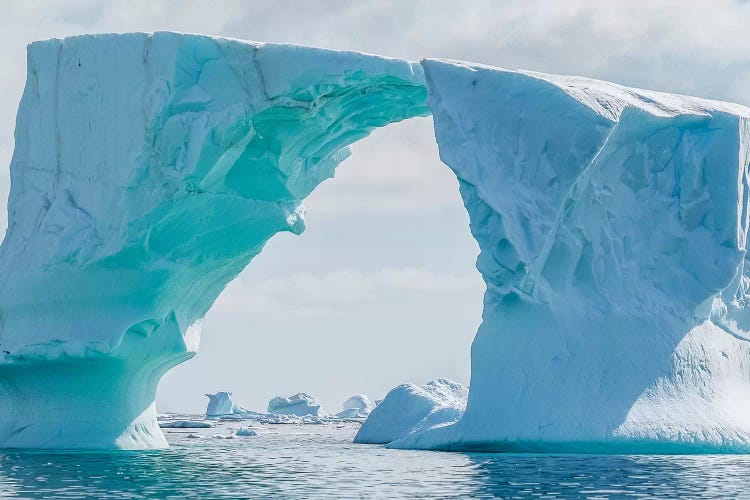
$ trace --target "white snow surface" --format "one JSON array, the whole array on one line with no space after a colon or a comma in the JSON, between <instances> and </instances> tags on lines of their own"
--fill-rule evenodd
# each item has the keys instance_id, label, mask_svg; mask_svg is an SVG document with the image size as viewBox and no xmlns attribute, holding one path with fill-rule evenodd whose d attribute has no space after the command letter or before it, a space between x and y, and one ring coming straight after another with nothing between
<instances>
[{"instance_id":1,"label":"white snow surface","mask_svg":"<svg viewBox=\"0 0 750 500\"><path fill-rule=\"evenodd\" d=\"M468 395L468 388L462 384L445 379L436 379L424 385L404 384L391 390L380 404L371 411L367 419L360 428L355 438L355 442L380 444L391 443L397 444L399 439L414 433L453 423L460 419L464 412Z\"/></svg>"},{"instance_id":2,"label":"white snow surface","mask_svg":"<svg viewBox=\"0 0 750 500\"><path fill-rule=\"evenodd\" d=\"M476 264L487 285L482 324L472 345L472 383L465 413L456 423L411 432L388 446L495 451L700 452L750 452L750 280L745 266L748 228L750 110L738 105L635 89L584 78L547 75L444 60L404 61L356 53L167 33L90 35L34 43L29 47L26 85L17 116L7 230L0 252L0 447L89 448L153 448L167 446L157 424L154 399L157 382L167 370L197 353L202 318L218 295L278 231L304 231L303 199L349 155L348 145L389 123L432 112L441 159L456 175L473 234L481 250Z\"/></svg>"}]
</instances>

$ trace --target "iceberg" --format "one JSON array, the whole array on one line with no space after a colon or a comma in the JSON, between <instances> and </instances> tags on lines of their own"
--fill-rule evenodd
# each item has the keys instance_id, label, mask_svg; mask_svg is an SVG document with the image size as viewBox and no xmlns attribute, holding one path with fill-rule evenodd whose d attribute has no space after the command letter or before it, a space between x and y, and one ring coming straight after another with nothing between
<instances>
[{"instance_id":1,"label":"iceberg","mask_svg":"<svg viewBox=\"0 0 750 500\"><path fill-rule=\"evenodd\" d=\"M300 233L305 229L303 201L349 154L348 145L393 122L432 114L441 159L455 174L480 252L476 265L487 286L482 323L472 345L471 384L465 412L456 422L391 435L388 446L455 450L613 452L750 452L750 277L747 270L750 110L740 105L636 89L589 79L510 70L448 60L427 59L419 63L357 53L159 32L154 34L90 35L32 43L29 47L26 84L17 117L6 235L0 249L0 447L156 449L167 445L156 419L155 391L162 374L197 353L202 318L224 288L278 232Z\"/></svg>"},{"instance_id":2,"label":"iceberg","mask_svg":"<svg viewBox=\"0 0 750 500\"><path fill-rule=\"evenodd\" d=\"M343 411L336 414L336 418L362 418L367 417L374 406L366 395L358 394L360 395L355 395L347 399L343 404Z\"/></svg>"},{"instance_id":3,"label":"iceberg","mask_svg":"<svg viewBox=\"0 0 750 500\"><path fill-rule=\"evenodd\" d=\"M323 415L321 412L321 404L316 398L305 393L298 393L287 398L280 396L272 398L269 402L268 407L268 413L276 415L292 415L301 417L308 416L318 417Z\"/></svg>"},{"instance_id":4,"label":"iceberg","mask_svg":"<svg viewBox=\"0 0 750 500\"><path fill-rule=\"evenodd\" d=\"M354 439L354 443L387 444L397 447L400 439L411 434L454 423L462 417L468 396L468 388L462 384L445 379L436 379L424 385L404 384L391 390L380 404L372 410L367 419L362 425Z\"/></svg>"},{"instance_id":5,"label":"iceberg","mask_svg":"<svg viewBox=\"0 0 750 500\"><path fill-rule=\"evenodd\" d=\"M318 413L321 404L312 397L303 393L288 398L276 397L269 404L269 409L273 404L275 411L265 413L248 410L242 406L233 402L232 393L228 392L218 392L214 394L207 394L209 401L205 415L209 418L224 421L252 421L264 424L317 424L322 423ZM159 422L161 427L166 427Z\"/></svg>"},{"instance_id":6,"label":"iceberg","mask_svg":"<svg viewBox=\"0 0 750 500\"><path fill-rule=\"evenodd\" d=\"M241 408L232 401L232 392L218 392L214 394L205 394L209 398L209 402L205 414L210 417L229 415L237 413Z\"/></svg>"}]
</instances>

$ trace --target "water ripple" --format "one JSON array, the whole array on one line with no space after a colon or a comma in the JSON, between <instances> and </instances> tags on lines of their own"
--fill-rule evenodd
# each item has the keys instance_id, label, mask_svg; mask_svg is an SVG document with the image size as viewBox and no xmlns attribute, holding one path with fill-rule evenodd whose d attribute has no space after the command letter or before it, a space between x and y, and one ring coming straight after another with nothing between
<instances>
[{"instance_id":1,"label":"water ripple","mask_svg":"<svg viewBox=\"0 0 750 500\"><path fill-rule=\"evenodd\" d=\"M695 498L750 496L750 479L744 473L750 466L750 457L738 456L496 455L387 450L379 446L352 445L355 426L260 426L258 436L217 439L231 434L232 424L213 429L175 429L166 431L172 449L143 452L0 452L0 498L49 498L62 499L99 498L126 499L149 498L396 498L400 497L417 498L620 498L624 497Z\"/></svg>"}]
</instances>

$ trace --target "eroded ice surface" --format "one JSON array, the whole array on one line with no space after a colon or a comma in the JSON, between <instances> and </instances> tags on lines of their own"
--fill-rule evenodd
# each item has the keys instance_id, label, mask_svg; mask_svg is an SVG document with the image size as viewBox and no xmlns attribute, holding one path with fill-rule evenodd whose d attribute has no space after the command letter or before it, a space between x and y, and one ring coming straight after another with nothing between
<instances>
[{"instance_id":1,"label":"eroded ice surface","mask_svg":"<svg viewBox=\"0 0 750 500\"><path fill-rule=\"evenodd\" d=\"M355 437L355 442L381 444L394 442L413 433L456 422L463 415L468 394L468 388L462 384L445 379L437 379L423 385L403 384L391 390L382 401L372 410Z\"/></svg>"}]
</instances>

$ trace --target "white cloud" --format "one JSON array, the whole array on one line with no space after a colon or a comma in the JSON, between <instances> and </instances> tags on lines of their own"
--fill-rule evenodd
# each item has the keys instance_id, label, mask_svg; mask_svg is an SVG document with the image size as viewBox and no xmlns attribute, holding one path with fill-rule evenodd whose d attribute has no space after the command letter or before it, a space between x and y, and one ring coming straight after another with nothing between
<instances>
[{"instance_id":1,"label":"white cloud","mask_svg":"<svg viewBox=\"0 0 750 500\"><path fill-rule=\"evenodd\" d=\"M252 283L243 276L231 283L212 308L212 313L247 313L253 316L310 318L335 317L343 313L349 314L352 307L375 302L391 302L417 296L421 299L439 297L480 296L484 288L483 282L477 273L463 275L438 272L416 268L387 268L375 271L364 271L356 269L342 269L323 274L296 272Z\"/></svg>"},{"instance_id":2,"label":"white cloud","mask_svg":"<svg viewBox=\"0 0 750 500\"><path fill-rule=\"evenodd\" d=\"M323 215L328 216L345 214L435 212L454 206L458 197L458 182L450 170L440 161L431 118L415 118L374 131L368 139L354 144L352 148L352 156L339 167L334 178L325 182L305 202L311 216Z\"/></svg>"}]
</instances>

